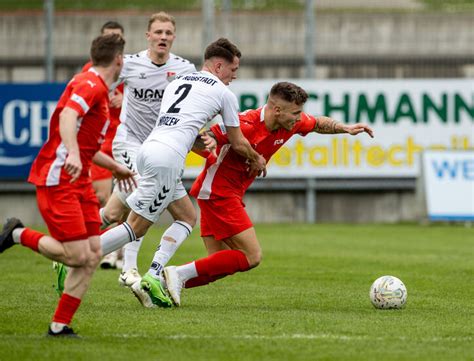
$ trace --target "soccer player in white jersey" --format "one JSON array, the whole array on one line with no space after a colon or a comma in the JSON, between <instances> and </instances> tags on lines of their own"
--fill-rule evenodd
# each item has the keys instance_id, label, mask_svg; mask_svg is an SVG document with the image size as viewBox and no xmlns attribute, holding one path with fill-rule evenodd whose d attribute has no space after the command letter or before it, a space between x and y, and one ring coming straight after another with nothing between
<instances>
[{"instance_id":1,"label":"soccer player in white jersey","mask_svg":"<svg viewBox=\"0 0 474 361\"><path fill-rule=\"evenodd\" d=\"M140 149L137 158L137 169L141 176L138 188L126 199L131 211L126 222L105 232L101 238L102 249L105 254L144 235L150 226L156 222L161 214L175 198L184 168L185 158L192 146L201 128L218 114L222 115L231 146L239 154L248 159L250 168L260 172L265 170L266 164L265 159L255 151L240 130L237 97L226 87L236 76L241 54L237 47L228 40L221 37L206 48L202 71L177 77L166 89L163 97L161 110L156 126ZM141 280L132 285L131 289L144 307L162 306L171 308L172 302L160 283L160 275L163 265L163 260L160 250L164 247L163 243L155 254L149 270ZM172 255L176 250L178 245L191 233L192 227L184 222L176 222L164 232L162 239L167 239L168 254Z\"/></svg>"},{"instance_id":2,"label":"soccer player in white jersey","mask_svg":"<svg viewBox=\"0 0 474 361\"><path fill-rule=\"evenodd\" d=\"M195 66L188 61L170 52L174 40L176 36L176 27L174 17L164 12L159 12L150 17L146 34L148 49L125 57L124 64L119 80L125 84L120 124L113 142L113 155L118 162L125 165L136 172L136 155L139 148L154 127L160 111L164 90L176 76L196 71ZM196 222L196 212L181 182L180 181L168 209L176 222L181 222L192 229ZM129 210L125 200L131 194L116 188L110 200L100 212L104 227L127 218ZM119 283L124 286L130 286L141 278L138 272L137 261L137 256L143 237L136 241L128 244L124 248L122 271L119 277ZM103 258L114 269L117 257L116 252L114 252ZM161 252L165 259L168 247L166 239L162 239ZM170 232L176 227L181 227L172 224Z\"/></svg>"}]
</instances>

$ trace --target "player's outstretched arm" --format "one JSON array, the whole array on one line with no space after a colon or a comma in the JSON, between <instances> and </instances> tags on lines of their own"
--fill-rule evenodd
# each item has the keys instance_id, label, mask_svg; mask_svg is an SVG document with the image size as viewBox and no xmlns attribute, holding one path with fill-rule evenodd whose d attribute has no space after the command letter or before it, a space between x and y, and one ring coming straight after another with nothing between
<instances>
[{"instance_id":1,"label":"player's outstretched arm","mask_svg":"<svg viewBox=\"0 0 474 361\"><path fill-rule=\"evenodd\" d=\"M79 116L77 111L66 106L61 112L59 116L59 130L61 139L67 150L68 155L65 161L64 167L66 171L71 177L70 183L73 183L80 176L82 169L82 165L79 148L77 141L77 120Z\"/></svg>"},{"instance_id":2,"label":"player's outstretched arm","mask_svg":"<svg viewBox=\"0 0 474 361\"><path fill-rule=\"evenodd\" d=\"M337 121L329 117L321 116L316 118L316 123L314 131L321 134L336 134L347 133L352 135L356 135L364 132L373 138L374 136L373 130L366 124L362 123L350 124L345 124Z\"/></svg>"},{"instance_id":3,"label":"player's outstretched arm","mask_svg":"<svg viewBox=\"0 0 474 361\"><path fill-rule=\"evenodd\" d=\"M370 128L367 124L363 123L355 123L357 124L345 125L346 131L346 133L348 133L352 135L357 135L357 134L365 132L365 133L369 134L370 137L374 138L374 134L372 128Z\"/></svg>"}]
</instances>

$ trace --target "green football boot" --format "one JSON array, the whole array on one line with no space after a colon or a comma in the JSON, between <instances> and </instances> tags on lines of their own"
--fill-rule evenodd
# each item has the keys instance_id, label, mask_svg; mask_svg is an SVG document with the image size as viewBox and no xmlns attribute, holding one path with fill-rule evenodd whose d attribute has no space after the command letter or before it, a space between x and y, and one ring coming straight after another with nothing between
<instances>
[{"instance_id":1,"label":"green football boot","mask_svg":"<svg viewBox=\"0 0 474 361\"><path fill-rule=\"evenodd\" d=\"M167 308L172 307L173 304L170 298L166 293L161 284L159 280L154 278L147 273L142 278L140 284L142 289L147 292L150 297L152 302L159 307Z\"/></svg>"},{"instance_id":2,"label":"green football boot","mask_svg":"<svg viewBox=\"0 0 474 361\"><path fill-rule=\"evenodd\" d=\"M64 290L64 285L67 274L68 273L67 268L65 265L59 262L53 262L53 268L55 271L57 275L57 284L55 290L57 293L59 297L61 297Z\"/></svg>"}]
</instances>

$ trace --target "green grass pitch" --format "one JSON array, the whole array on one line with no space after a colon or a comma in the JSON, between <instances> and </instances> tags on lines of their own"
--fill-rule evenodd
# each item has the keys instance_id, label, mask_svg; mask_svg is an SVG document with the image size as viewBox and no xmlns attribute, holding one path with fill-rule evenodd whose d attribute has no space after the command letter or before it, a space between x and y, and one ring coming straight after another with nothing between
<instances>
[{"instance_id":1,"label":"green grass pitch","mask_svg":"<svg viewBox=\"0 0 474 361\"><path fill-rule=\"evenodd\" d=\"M264 252L263 262L259 267L246 273L237 274L207 286L183 291L181 308L165 309L143 309L129 291L118 286L118 271L98 270L87 294L73 322L73 328L83 336L81 340L48 340L44 335L57 301L53 288L54 276L50 262L25 248L17 246L0 255L0 360L191 360L474 360L474 271L474 232L472 228L456 226L380 225L258 225L257 230ZM402 310L377 310L370 304L368 293L372 281L386 273L402 278L408 289L407 307ZM206 254L196 229L170 263L183 263ZM142 272L146 270L163 229L153 229L148 235L139 259Z\"/></svg>"}]
</instances>

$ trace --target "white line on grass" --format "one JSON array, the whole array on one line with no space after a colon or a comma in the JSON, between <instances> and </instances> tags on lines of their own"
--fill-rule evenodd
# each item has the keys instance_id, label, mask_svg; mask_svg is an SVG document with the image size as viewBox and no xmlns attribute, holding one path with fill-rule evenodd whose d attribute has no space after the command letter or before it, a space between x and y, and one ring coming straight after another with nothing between
<instances>
[{"instance_id":1,"label":"white line on grass","mask_svg":"<svg viewBox=\"0 0 474 361\"><path fill-rule=\"evenodd\" d=\"M160 335L159 339L178 340L189 340L222 339L249 340L330 340L350 342L355 341L385 341L389 340L422 342L427 343L452 342L473 342L473 336L462 336L458 337L448 336L441 336L418 338L414 338L402 336L394 336L386 337L363 335L344 335L321 333L319 334L293 334L271 335L252 335L248 334L236 335L228 335L224 336L218 335L193 335L187 334L165 335ZM108 334L102 333L101 337L112 337L126 339L142 338L147 336L140 334ZM45 339L44 335L17 335L3 335L4 338L29 339L33 338L38 339ZM94 337L82 334L80 336L86 339Z\"/></svg>"},{"instance_id":2,"label":"white line on grass","mask_svg":"<svg viewBox=\"0 0 474 361\"><path fill-rule=\"evenodd\" d=\"M189 335L185 334L169 335L160 335L160 338L173 340L188 339L216 339L220 338L242 340L287 340L296 339L311 340L322 340L327 339L341 341L358 341L362 340L379 341L394 340L405 341L428 342L457 342L472 341L474 337L468 336L455 337L449 336L445 337L441 336L414 339L411 337L400 336L382 337L375 337L367 335L341 335L320 333L322 334L293 334L271 335L228 335L224 336L210 335ZM136 335L125 335L117 335L117 336L126 338L128 337L133 338L138 336ZM139 337L143 337L141 334Z\"/></svg>"}]
</instances>

